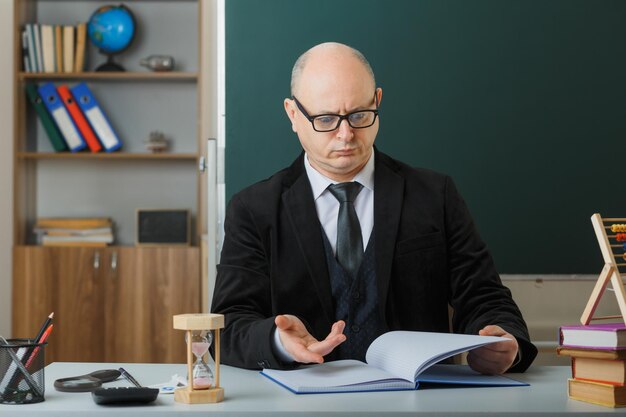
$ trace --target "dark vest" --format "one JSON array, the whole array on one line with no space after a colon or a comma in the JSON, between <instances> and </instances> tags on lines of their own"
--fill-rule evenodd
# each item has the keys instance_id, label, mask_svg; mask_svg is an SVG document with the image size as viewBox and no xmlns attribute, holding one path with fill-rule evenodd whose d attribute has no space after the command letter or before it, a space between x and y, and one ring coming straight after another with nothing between
<instances>
[{"instance_id":1,"label":"dark vest","mask_svg":"<svg viewBox=\"0 0 626 417\"><path fill-rule=\"evenodd\" d=\"M360 267L356 278L352 279L344 270L333 255L332 248L324 232L323 234L325 250L330 277L331 287L335 310L335 320L344 320L346 324L344 332L348 339L335 349L337 359L355 359L364 361L366 351L371 342L382 333L381 319L379 313L378 295L375 272L375 265L374 234L371 235Z\"/></svg>"}]
</instances>

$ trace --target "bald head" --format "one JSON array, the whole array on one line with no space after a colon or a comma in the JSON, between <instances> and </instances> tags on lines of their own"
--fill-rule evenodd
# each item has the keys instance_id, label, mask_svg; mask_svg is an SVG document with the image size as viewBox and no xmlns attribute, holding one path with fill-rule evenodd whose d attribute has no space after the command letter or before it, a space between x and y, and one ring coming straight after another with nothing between
<instances>
[{"instance_id":1,"label":"bald head","mask_svg":"<svg viewBox=\"0 0 626 417\"><path fill-rule=\"evenodd\" d=\"M291 92L292 96L298 96L304 76L308 72L314 72L318 74L322 71L333 72L349 70L351 65L356 61L370 79L373 91L376 85L373 71L369 63L363 54L357 50L344 44L333 42L329 42L316 45L301 55L296 61L292 70L291 83Z\"/></svg>"}]
</instances>

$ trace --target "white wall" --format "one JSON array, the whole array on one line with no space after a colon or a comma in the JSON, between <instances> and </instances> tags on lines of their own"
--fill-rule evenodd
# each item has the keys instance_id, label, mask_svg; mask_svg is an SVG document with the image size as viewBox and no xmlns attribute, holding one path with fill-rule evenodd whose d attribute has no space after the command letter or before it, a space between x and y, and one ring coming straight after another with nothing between
<instances>
[{"instance_id":1,"label":"white wall","mask_svg":"<svg viewBox=\"0 0 626 417\"><path fill-rule=\"evenodd\" d=\"M12 81L13 75L13 5L11 1L5 0L0 0L0 54L3 58L0 63L0 145L2 150L0 154L0 334L6 337L11 336L11 279L12 271L11 256L12 236L13 232L12 225L12 213L13 193L12 187L13 165L12 155L13 151L13 85Z\"/></svg>"}]
</instances>

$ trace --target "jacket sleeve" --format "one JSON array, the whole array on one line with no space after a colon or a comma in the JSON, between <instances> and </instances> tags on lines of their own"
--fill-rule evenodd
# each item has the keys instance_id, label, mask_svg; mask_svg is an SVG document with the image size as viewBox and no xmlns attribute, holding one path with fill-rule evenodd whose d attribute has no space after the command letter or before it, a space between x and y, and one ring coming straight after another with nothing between
<instances>
[{"instance_id":1,"label":"jacket sleeve","mask_svg":"<svg viewBox=\"0 0 626 417\"><path fill-rule=\"evenodd\" d=\"M462 333L475 334L486 325L498 325L516 337L520 348L521 360L510 369L511 372L522 372L528 368L537 354L537 348L531 343L526 324L518 307L512 298L510 290L503 285L497 272L492 258L476 229L468 209L451 179L447 178L445 194L445 223L450 276L450 304L454 310L452 323L454 331Z\"/></svg>"},{"instance_id":2,"label":"jacket sleeve","mask_svg":"<svg viewBox=\"0 0 626 417\"><path fill-rule=\"evenodd\" d=\"M272 348L272 336L275 326L271 303L271 287L269 273L269 255L252 213L240 197L235 196L228 205L225 221L225 238L217 271L217 275L212 304L213 313L225 314L225 325L221 339L221 357L225 364L251 369L268 368L284 368L290 365L281 363Z\"/></svg>"}]
</instances>

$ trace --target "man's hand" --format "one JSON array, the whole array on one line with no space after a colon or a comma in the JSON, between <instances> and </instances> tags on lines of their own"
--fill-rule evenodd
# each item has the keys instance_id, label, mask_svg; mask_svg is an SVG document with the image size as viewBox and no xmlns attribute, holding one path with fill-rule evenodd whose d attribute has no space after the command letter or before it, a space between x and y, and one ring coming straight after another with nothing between
<instances>
[{"instance_id":1,"label":"man's hand","mask_svg":"<svg viewBox=\"0 0 626 417\"><path fill-rule=\"evenodd\" d=\"M480 336L499 336L512 340L490 344L470 351L467 358L468 363L473 370L484 374L501 374L510 368L517 355L519 347L517 341L514 336L508 333L500 327L496 325L488 325L478 332Z\"/></svg>"},{"instance_id":2,"label":"man's hand","mask_svg":"<svg viewBox=\"0 0 626 417\"><path fill-rule=\"evenodd\" d=\"M324 363L323 357L332 351L332 350L347 339L343 332L346 323L341 320L334 323L329 334L323 341L319 341L310 334L300 319L292 315L277 315L275 320L281 343L287 352L292 356L295 361L302 363Z\"/></svg>"}]
</instances>

